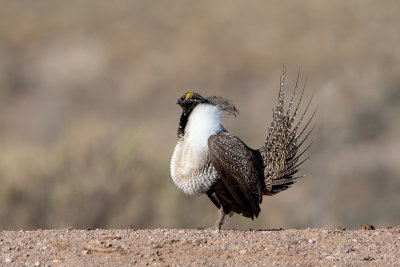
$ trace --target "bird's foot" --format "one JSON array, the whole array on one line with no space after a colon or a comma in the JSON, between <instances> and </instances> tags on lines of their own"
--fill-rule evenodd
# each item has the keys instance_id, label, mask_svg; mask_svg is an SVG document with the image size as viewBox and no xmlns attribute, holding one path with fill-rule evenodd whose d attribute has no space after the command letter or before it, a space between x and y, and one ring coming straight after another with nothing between
<instances>
[{"instance_id":1,"label":"bird's foot","mask_svg":"<svg viewBox=\"0 0 400 267\"><path fill-rule=\"evenodd\" d=\"M218 212L218 218L215 224L214 231L215 234L219 233L225 221L225 214L222 207L221 207Z\"/></svg>"},{"instance_id":2,"label":"bird's foot","mask_svg":"<svg viewBox=\"0 0 400 267\"><path fill-rule=\"evenodd\" d=\"M211 229L213 229L213 234L219 234L221 230L221 227L217 226Z\"/></svg>"}]
</instances>

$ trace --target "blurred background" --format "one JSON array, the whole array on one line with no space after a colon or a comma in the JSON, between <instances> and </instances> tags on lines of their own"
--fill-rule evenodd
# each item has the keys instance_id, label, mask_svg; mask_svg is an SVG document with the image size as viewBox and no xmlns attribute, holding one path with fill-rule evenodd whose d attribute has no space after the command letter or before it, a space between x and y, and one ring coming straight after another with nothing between
<instances>
[{"instance_id":1,"label":"blurred background","mask_svg":"<svg viewBox=\"0 0 400 267\"><path fill-rule=\"evenodd\" d=\"M224 118L226 128L240 137L250 146L256 148L263 144L276 102L282 65L286 64L289 93L293 88L300 66L302 85L308 76L306 100L316 88L313 109L318 105L317 126L311 137L314 143L308 154L311 158L302 169L306 176L291 189L275 196L264 198L260 217L255 221L236 215L229 219L226 229L337 227L354 228L367 222L377 227L400 224L400 3L395 0L383 3L376 1L85 1L1 1L0 11L0 229L75 228L191 228L213 226L218 212L206 196L188 197L177 188L170 177L169 163L177 138L176 134L181 109L174 103L185 91L196 91L203 95L221 95L235 103L240 112L237 118Z\"/></svg>"}]
</instances>

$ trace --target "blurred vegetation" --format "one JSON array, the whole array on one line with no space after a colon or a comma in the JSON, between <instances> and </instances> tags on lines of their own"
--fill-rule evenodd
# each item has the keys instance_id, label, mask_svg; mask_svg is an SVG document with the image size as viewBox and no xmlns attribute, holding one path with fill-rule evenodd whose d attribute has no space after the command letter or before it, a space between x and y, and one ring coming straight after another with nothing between
<instances>
[{"instance_id":1,"label":"blurred vegetation","mask_svg":"<svg viewBox=\"0 0 400 267\"><path fill-rule=\"evenodd\" d=\"M381 2L371 1L267 1L83 1L1 1L0 22L0 229L21 229L75 227L87 228L144 227L207 227L213 225L217 211L206 197L187 197L173 184L169 172L169 160L177 140L176 133L180 112L175 100L186 91L197 91L204 95L222 95L234 102L240 110L239 118L225 118L226 127L254 148L263 144L276 100L282 63L286 65L291 89L300 65L302 84L308 74L308 95L317 87L315 103L318 107L318 125L312 137L315 142L309 154L311 158L302 170L307 176L292 189L272 198L264 198L261 216L255 222L237 215L229 219L228 228L330 227L339 226L354 227L365 222L381 227L400 224L400 139L400 33L400 5L398 1Z\"/></svg>"}]
</instances>

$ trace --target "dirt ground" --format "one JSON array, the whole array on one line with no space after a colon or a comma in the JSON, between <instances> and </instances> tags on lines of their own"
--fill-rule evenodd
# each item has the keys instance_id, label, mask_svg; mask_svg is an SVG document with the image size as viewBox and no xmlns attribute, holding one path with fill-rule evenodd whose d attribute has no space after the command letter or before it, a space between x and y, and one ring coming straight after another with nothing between
<instances>
[{"instance_id":1,"label":"dirt ground","mask_svg":"<svg viewBox=\"0 0 400 267\"><path fill-rule=\"evenodd\" d=\"M73 229L53 230L19 231L0 231L0 266L127 266L134 265L179 266L194 265L217 266L285 266L289 265L310 266L342 266L393 265L400 266L400 226L391 228L386 229L368 230L368 226L361 230L332 229L278 230L251 230L247 231L223 230L217 234L212 230L165 229L143 230L139 229L111 230L77 230Z\"/></svg>"}]
</instances>

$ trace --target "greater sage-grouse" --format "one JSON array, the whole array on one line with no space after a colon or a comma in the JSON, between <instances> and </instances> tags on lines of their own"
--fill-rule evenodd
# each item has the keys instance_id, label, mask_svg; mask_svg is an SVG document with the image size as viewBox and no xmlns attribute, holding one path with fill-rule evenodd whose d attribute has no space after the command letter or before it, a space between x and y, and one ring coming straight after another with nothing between
<instances>
[{"instance_id":1,"label":"greater sage-grouse","mask_svg":"<svg viewBox=\"0 0 400 267\"><path fill-rule=\"evenodd\" d=\"M311 144L300 153L297 152L312 131L313 127L301 141L300 139L314 116L315 110L302 130L298 129L310 105L312 96L299 121L294 123L304 91L304 86L298 103L294 109L293 104L299 76L287 110L284 112L285 71L280 80L280 87L277 106L273 113L273 120L269 128L265 144L260 149L253 149L247 146L244 142L224 128L221 119L224 112L235 116L239 113L235 106L223 98L214 96L204 98L199 93L189 92L179 98L177 104L183 108L178 130L178 141L171 160L171 175L175 184L188 195L206 194L219 210L215 227L218 232L224 221L225 215L236 213L253 219L259 215L263 195L274 195L291 187L295 179L305 176L295 176L304 160L299 162L299 159Z\"/></svg>"}]
</instances>

